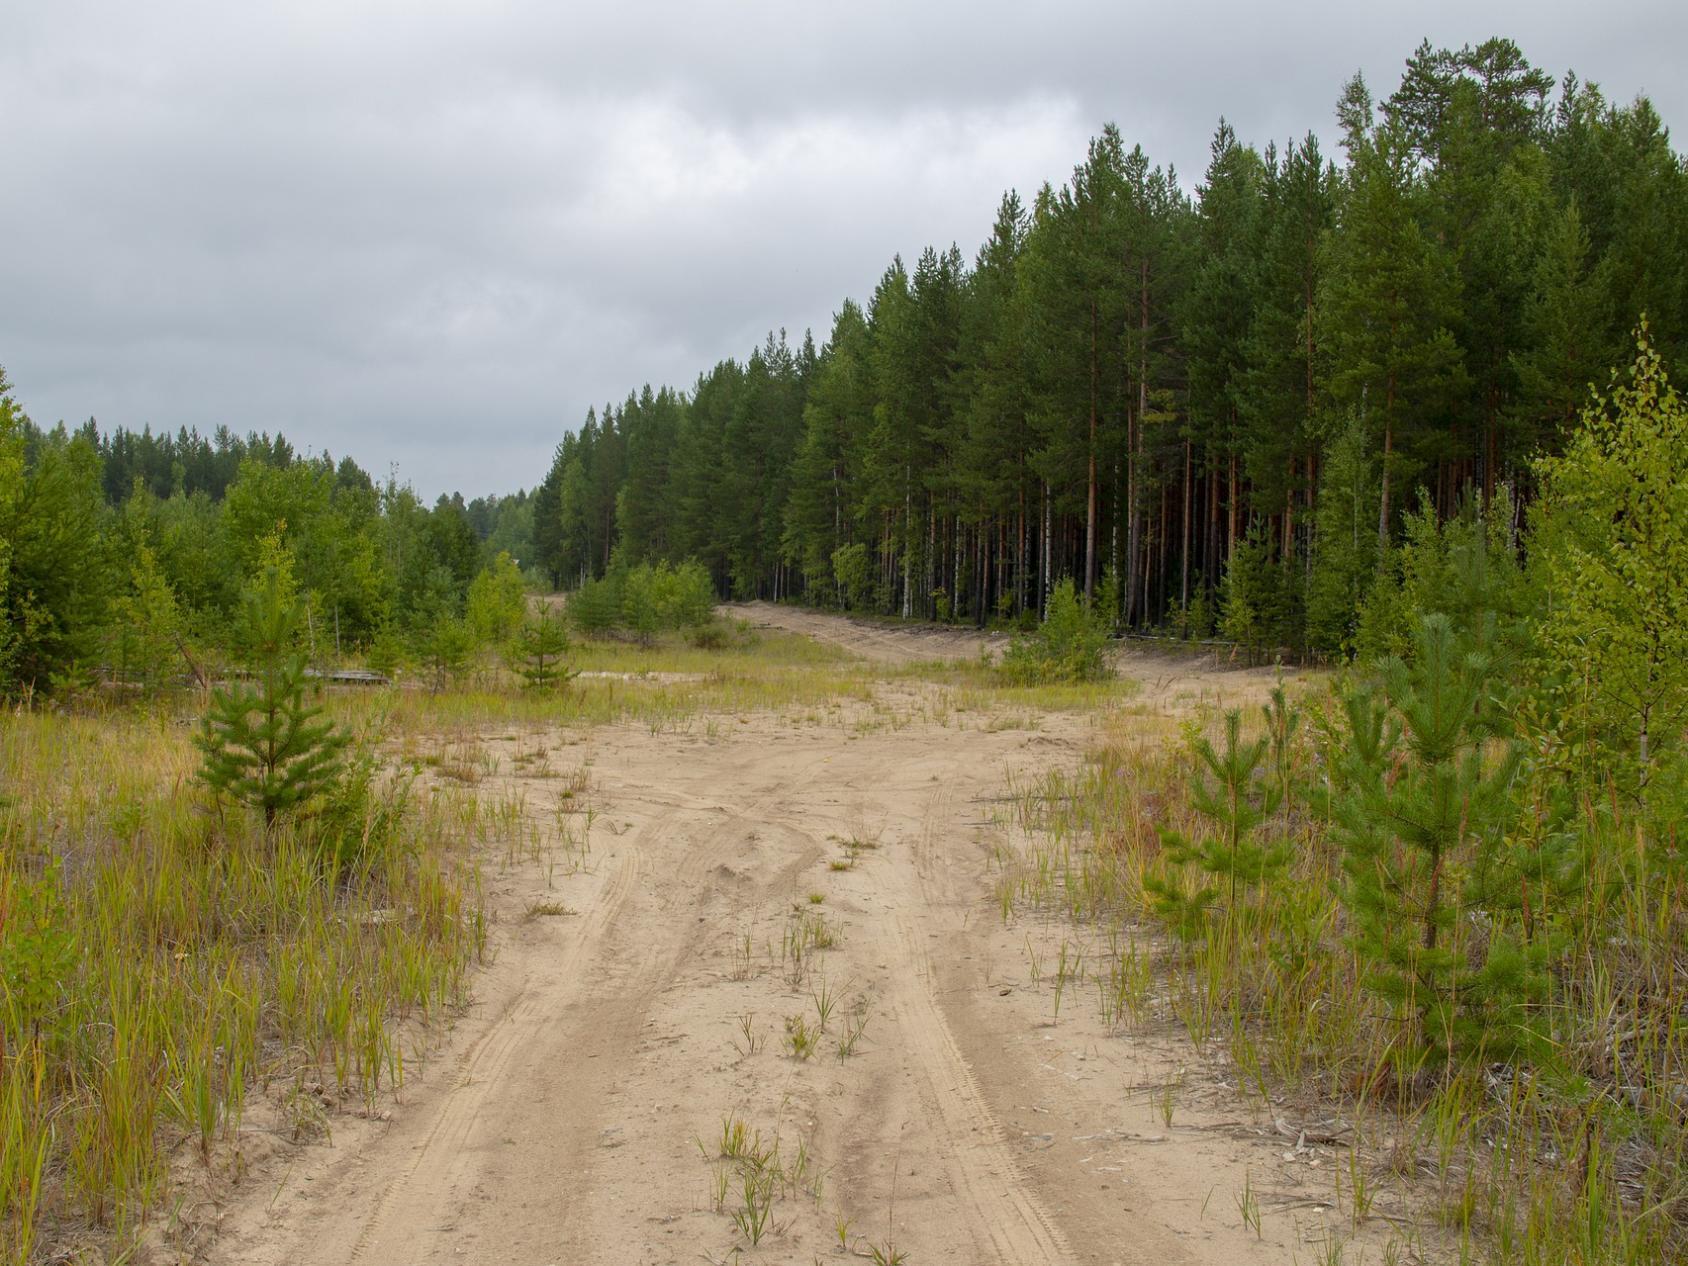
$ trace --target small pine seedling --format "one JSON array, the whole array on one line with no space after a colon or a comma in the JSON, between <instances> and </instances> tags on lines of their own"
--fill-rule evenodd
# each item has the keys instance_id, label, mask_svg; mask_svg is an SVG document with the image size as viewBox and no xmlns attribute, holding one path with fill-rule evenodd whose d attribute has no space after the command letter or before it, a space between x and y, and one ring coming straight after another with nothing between
<instances>
[{"instance_id":1,"label":"small pine seedling","mask_svg":"<svg viewBox=\"0 0 1688 1266\"><path fill-rule=\"evenodd\" d=\"M246 593L242 611L242 633L252 653L254 682L216 690L197 742L205 757L200 777L213 789L261 809L267 829L284 813L335 787L342 771L341 754L350 740L333 725L319 719L322 708L305 704L306 658L295 647L299 618L297 604L287 598L281 566L268 565L258 585Z\"/></svg>"}]
</instances>

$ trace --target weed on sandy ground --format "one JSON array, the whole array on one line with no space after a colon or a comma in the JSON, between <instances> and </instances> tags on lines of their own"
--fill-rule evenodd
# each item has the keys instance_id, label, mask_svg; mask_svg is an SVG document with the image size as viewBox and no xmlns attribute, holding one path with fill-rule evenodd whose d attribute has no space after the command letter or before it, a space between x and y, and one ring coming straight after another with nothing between
<instances>
[{"instance_id":1,"label":"weed on sandy ground","mask_svg":"<svg viewBox=\"0 0 1688 1266\"><path fill-rule=\"evenodd\" d=\"M467 791L419 791L402 779L381 779L335 806L342 813L265 832L254 814L214 802L194 779L200 758L185 718L164 708L78 716L13 711L0 727L0 971L0 1262L25 1263L40 1243L121 1252L168 1201L173 1159L201 1167L237 1163L215 1149L238 1128L254 1084L286 1085L295 1134L322 1128L325 1104L367 1098L403 1082L407 1056L394 1022L442 1017L464 996L466 973L484 945L476 866L457 827L474 797Z\"/></svg>"},{"instance_id":2,"label":"weed on sandy ground","mask_svg":"<svg viewBox=\"0 0 1688 1266\"><path fill-rule=\"evenodd\" d=\"M1152 719L1119 714L1083 769L1016 782L1008 795L1018 843L1004 853L998 896L1002 917L1056 910L1076 933L1071 953L1028 941L1034 969L1060 1003L1095 1006L1109 1028L1171 1024L1250 1101L1280 1120L1290 1109L1316 1121L1346 1153L1338 1189L1354 1227L1372 1218L1380 1187L1406 1192L1417 1251L1433 1233L1445 1233L1461 1260L1531 1263L1659 1263L1677 1259L1688 1239L1688 1026L1683 1020L1688 992L1688 887L1664 865L1636 867L1647 825L1621 814L1576 881L1560 894L1526 892L1526 911L1553 954L1549 993L1530 1005L1545 1040L1523 1049L1503 1032L1492 1053L1410 1054L1401 1014L1374 986L1376 978L1342 899L1343 857L1327 802L1331 704L1315 688L1303 698L1292 727L1259 706L1247 708L1239 743L1263 736L1268 754L1244 792L1266 811L1255 833L1282 854L1281 868L1235 866L1228 894L1219 858L1206 874L1181 842L1214 837L1213 776L1194 755L1197 739L1226 751L1219 712L1206 707ZM1477 912L1444 930L1458 954L1481 962L1490 926ZM1470 882L1470 861L1455 857L1448 881Z\"/></svg>"}]
</instances>

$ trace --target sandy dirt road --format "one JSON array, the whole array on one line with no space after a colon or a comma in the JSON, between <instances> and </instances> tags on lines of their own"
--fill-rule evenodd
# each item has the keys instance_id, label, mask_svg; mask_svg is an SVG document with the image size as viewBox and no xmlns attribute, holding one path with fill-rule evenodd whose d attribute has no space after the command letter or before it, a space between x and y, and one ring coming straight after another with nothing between
<instances>
[{"instance_id":1,"label":"sandy dirt road","mask_svg":"<svg viewBox=\"0 0 1688 1266\"><path fill-rule=\"evenodd\" d=\"M758 625L802 634L874 662L899 665L928 660L977 660L984 651L994 658L1009 642L1007 635L997 632L979 632L965 626L898 624L826 613L789 605L757 602L724 606L725 613Z\"/></svg>"},{"instance_id":2,"label":"sandy dirt road","mask_svg":"<svg viewBox=\"0 0 1688 1266\"><path fill-rule=\"evenodd\" d=\"M1070 995L1056 1015L1046 974L1057 945L1085 948L1064 923L1005 923L993 892L1010 782L1081 761L1095 718L1069 713L1016 721L954 710L935 687L889 682L873 705L700 719L671 733L631 727L482 736L493 772L479 791L519 796L532 821L586 827L582 798L594 807L581 864L488 863L496 959L476 980L475 1002L382 1120L336 1122L331 1142L291 1148L259 1167L224 1209L209 1260L262 1266L439 1263L807 1263L902 1252L908 1265L1154 1264L1311 1261L1325 1238L1334 1164L1303 1145L1291 1154L1269 1115L1251 1114L1171 1029L1119 1034L1102 1027L1094 997ZM730 1119L779 1149L781 1173L758 1244L731 1216L746 1203L719 1143ZM789 1037L820 1026L813 1055L796 1058ZM561 788L582 768L589 793L565 801ZM833 944L790 950L820 928Z\"/></svg>"},{"instance_id":3,"label":"sandy dirt road","mask_svg":"<svg viewBox=\"0 0 1688 1266\"><path fill-rule=\"evenodd\" d=\"M757 626L801 634L874 662L900 667L925 661L976 661L984 655L996 660L1009 643L1009 635L997 631L981 632L962 626L902 625L835 615L793 606L759 602L730 605L726 611ZM1146 640L1112 642L1107 657L1118 676L1132 683L1133 702L1171 717L1182 717L1197 709L1251 705L1262 701L1277 679L1273 668L1243 666L1233 658L1161 646Z\"/></svg>"}]
</instances>

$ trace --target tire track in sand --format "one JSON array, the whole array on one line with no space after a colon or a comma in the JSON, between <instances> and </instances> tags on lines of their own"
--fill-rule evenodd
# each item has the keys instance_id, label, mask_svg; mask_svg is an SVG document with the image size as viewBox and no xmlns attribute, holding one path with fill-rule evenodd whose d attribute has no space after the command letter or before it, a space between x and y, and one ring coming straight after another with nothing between
<instances>
[{"instance_id":1,"label":"tire track in sand","mask_svg":"<svg viewBox=\"0 0 1688 1266\"><path fill-rule=\"evenodd\" d=\"M919 1075L922 1124L932 1137L924 1150L941 1158L953 1190L970 1212L964 1220L976 1238L976 1245L1004 1266L1054 1266L1076 1260L1058 1227L1027 1182L938 1002L927 938L962 936L966 908L956 896L951 868L955 860L943 846L943 836L952 829L956 796L972 792L970 770L931 783L910 851L880 873L878 898L891 910L887 920L876 922L880 953L889 960L890 1010L897 1026L899 1043Z\"/></svg>"},{"instance_id":2,"label":"tire track in sand","mask_svg":"<svg viewBox=\"0 0 1688 1266\"><path fill-rule=\"evenodd\" d=\"M673 918L678 905L707 900L706 870L721 856L724 836L754 821L812 769L812 762L765 786L748 805L732 806L711 798L629 795L663 810L618 845L616 869L560 954L532 963L482 1035L457 1057L455 1074L410 1162L349 1214L320 1223L300 1261L412 1262L442 1247L441 1233L469 1221L471 1189L490 1167L472 1146L477 1130L502 1111L521 1060L579 1070L570 1087L573 1103L548 1136L551 1168L566 1167L589 1184L606 1094L637 1042L652 1001L673 979L695 948L695 920ZM671 867L661 846L690 815L715 817ZM581 1200L570 1200L554 1212L562 1225L553 1228L564 1247L578 1240ZM634 918L634 907L648 901L678 935L652 937L650 921ZM531 1050L544 1027L561 1020L564 1027L549 1034L543 1062ZM333 1247L350 1243L344 1258Z\"/></svg>"},{"instance_id":3,"label":"tire track in sand","mask_svg":"<svg viewBox=\"0 0 1688 1266\"><path fill-rule=\"evenodd\" d=\"M710 868L728 855L724 846L730 833L752 825L768 825L767 807L789 799L792 787L805 781L825 757L815 756L767 781L747 804L730 808L716 803L711 810L724 816L695 839L673 871L652 876L656 882L649 893L657 917L623 933L631 945L607 945L604 956L615 962L631 955L638 960L629 970L613 972L613 985L568 1023L584 1046L596 1052L593 1060L599 1085L576 1086L575 1111L559 1130L567 1138L554 1162L575 1176L576 1197L563 1203L558 1251L583 1253L605 1248L592 1219L604 1206L592 1197L601 1155L596 1143L609 1083L628 1074L636 1061L638 1041L658 996L671 987L697 955L698 921L694 913L713 900L718 889L708 882ZM781 868L777 882L785 882L818 858L821 850L811 840L799 856ZM651 934L653 922L657 928L683 930L664 946ZM573 1260L601 1260L584 1256Z\"/></svg>"},{"instance_id":4,"label":"tire track in sand","mask_svg":"<svg viewBox=\"0 0 1688 1266\"><path fill-rule=\"evenodd\" d=\"M924 944L925 932L905 915L897 918L897 936L910 984L900 989L896 1009L909 1049L916 1056L937 1111L931 1123L942 1134L958 1188L976 1213L974 1225L987 1233L990 1246L1004 1266L1068 1263L1074 1259L1061 1233L1023 1177L1006 1140L931 991L931 965Z\"/></svg>"},{"instance_id":5,"label":"tire track in sand","mask_svg":"<svg viewBox=\"0 0 1688 1266\"><path fill-rule=\"evenodd\" d=\"M536 1020L565 1004L557 984L577 980L579 963L593 951L637 886L644 854L636 842L621 851L615 873L558 958L544 964L543 981L531 966L484 1034L457 1057L455 1075L411 1163L384 1183L362 1214L361 1224L351 1242L347 1260L360 1263L390 1227L412 1242L418 1231L438 1224L439 1217L460 1204L463 1172L469 1162L464 1148L489 1096L497 1092L514 1053L531 1036ZM314 1241L343 1242L346 1227L332 1223L319 1229ZM649 825L646 833L654 834L678 813L675 809Z\"/></svg>"}]
</instances>

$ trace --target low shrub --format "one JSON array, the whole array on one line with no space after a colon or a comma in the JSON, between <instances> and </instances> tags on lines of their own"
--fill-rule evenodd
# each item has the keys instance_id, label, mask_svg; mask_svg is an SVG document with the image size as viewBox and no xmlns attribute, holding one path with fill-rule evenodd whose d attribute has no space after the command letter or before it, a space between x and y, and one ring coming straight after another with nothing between
<instances>
[{"instance_id":1,"label":"low shrub","mask_svg":"<svg viewBox=\"0 0 1688 1266\"><path fill-rule=\"evenodd\" d=\"M664 631L694 631L706 628L714 618L715 590L707 570L690 559L675 567L666 562L614 568L603 579L585 582L571 597L567 607L571 622L581 633L601 635L620 630L631 634L647 647Z\"/></svg>"},{"instance_id":2,"label":"low shrub","mask_svg":"<svg viewBox=\"0 0 1688 1266\"><path fill-rule=\"evenodd\" d=\"M1108 675L1105 653L1107 637L1104 619L1076 594L1071 579L1061 581L1051 593L1045 619L1032 634L1016 637L1005 652L1000 669L1016 685L1100 680Z\"/></svg>"}]
</instances>

